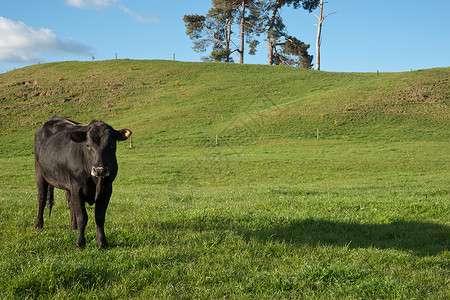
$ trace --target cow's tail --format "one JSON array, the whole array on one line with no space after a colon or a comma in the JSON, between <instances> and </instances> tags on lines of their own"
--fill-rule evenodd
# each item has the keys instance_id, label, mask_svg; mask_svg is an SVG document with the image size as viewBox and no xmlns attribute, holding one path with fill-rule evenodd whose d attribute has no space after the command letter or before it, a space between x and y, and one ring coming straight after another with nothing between
<instances>
[{"instance_id":1,"label":"cow's tail","mask_svg":"<svg viewBox=\"0 0 450 300\"><path fill-rule=\"evenodd\" d=\"M49 207L49 218L51 215L51 213L54 202L54 187L51 185L49 185L48 188L47 200L47 204Z\"/></svg>"}]
</instances>

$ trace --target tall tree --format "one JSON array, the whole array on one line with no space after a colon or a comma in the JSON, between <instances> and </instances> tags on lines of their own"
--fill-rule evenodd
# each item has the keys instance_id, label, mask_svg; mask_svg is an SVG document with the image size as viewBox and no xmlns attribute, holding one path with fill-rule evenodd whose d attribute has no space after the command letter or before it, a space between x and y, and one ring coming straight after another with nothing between
<instances>
[{"instance_id":1,"label":"tall tree","mask_svg":"<svg viewBox=\"0 0 450 300\"><path fill-rule=\"evenodd\" d=\"M336 13L335 12L327 14L328 15L323 16L323 8L324 2L325 1L321 0L319 7L320 7L319 16L315 15L318 20L318 24L315 26L319 26L318 27L316 42L316 70L320 70L320 54L321 36L322 24L325 18L332 14Z\"/></svg>"},{"instance_id":2,"label":"tall tree","mask_svg":"<svg viewBox=\"0 0 450 300\"><path fill-rule=\"evenodd\" d=\"M239 54L239 63L244 63L244 56L245 40L249 45L250 49L248 53L251 55L255 54L257 42L253 37L256 33L250 24L251 24L250 20L254 20L255 16L254 10L256 9L256 5L255 5L257 1L253 0L234 0L234 6L236 7L239 23L239 32L240 46L237 51ZM246 13L249 12L249 14Z\"/></svg>"},{"instance_id":3,"label":"tall tree","mask_svg":"<svg viewBox=\"0 0 450 300\"><path fill-rule=\"evenodd\" d=\"M183 19L186 27L186 34L190 37L194 44L193 49L197 52L205 52L208 47L212 46L212 50L209 57L203 57L204 60L224 61L229 63L231 51L230 49L232 30L232 25L234 17L233 13L228 8L225 4L229 1L213 0L213 6L206 16L196 14L194 15L185 15Z\"/></svg>"},{"instance_id":4,"label":"tall tree","mask_svg":"<svg viewBox=\"0 0 450 300\"><path fill-rule=\"evenodd\" d=\"M303 7L302 8L311 12L319 5L319 0L263 0L259 2L261 8L260 11L262 21L259 26L265 32L268 51L268 64L270 65L284 63L282 64L295 65L311 68L311 62L307 62L313 58L307 52L309 45L305 44L300 40L287 34L286 27L281 16L281 10L284 6L288 6L292 5L295 8ZM292 56L297 56L297 59L292 58Z\"/></svg>"},{"instance_id":5,"label":"tall tree","mask_svg":"<svg viewBox=\"0 0 450 300\"><path fill-rule=\"evenodd\" d=\"M206 16L198 15L184 15L184 20L186 27L186 34L189 35L194 44L193 49L198 52L205 52L207 48L211 47L211 54L203 59L209 61L217 61L232 62L231 53L239 52L239 62L243 64L245 43L249 46L249 54L255 54L259 42L257 36L265 34L268 50L268 63L293 65L302 67L311 68L312 57L308 53L309 46L298 39L287 34L286 27L280 13L282 7L291 5L295 8L301 7L310 12L318 6L320 0L212 0L212 7ZM234 42L239 39L239 46Z\"/></svg>"},{"instance_id":6,"label":"tall tree","mask_svg":"<svg viewBox=\"0 0 450 300\"><path fill-rule=\"evenodd\" d=\"M284 35L283 30L285 26L281 18L278 13L278 11L283 4L284 1L280 0L274 1L267 1L265 10L267 11L268 15L268 19L266 25L266 38L268 50L268 64L271 65L274 63L274 53L276 53L276 45L283 40Z\"/></svg>"},{"instance_id":7,"label":"tall tree","mask_svg":"<svg viewBox=\"0 0 450 300\"><path fill-rule=\"evenodd\" d=\"M245 40L244 36L245 26L245 15L246 5L245 0L241 0L241 5L240 26L240 46L239 51L238 51L240 56L239 63L243 64L244 62L244 48Z\"/></svg>"},{"instance_id":8,"label":"tall tree","mask_svg":"<svg viewBox=\"0 0 450 300\"><path fill-rule=\"evenodd\" d=\"M193 49L198 52L205 52L208 47L213 46L209 56L202 59L207 60L230 62L232 61L231 54L235 52L239 52L239 62L244 63L244 45L246 36L250 47L249 54L254 54L256 43L249 37L253 34L253 30L250 26L246 26L248 19L246 12L250 7L250 13L253 8L253 4L254 0L212 0L212 7L208 12L206 16L196 15L185 15L183 19L186 26L186 34L190 36L194 44ZM241 41L239 46L234 43L238 39ZM238 26L240 30L233 30ZM234 33L239 31L239 34Z\"/></svg>"}]
</instances>

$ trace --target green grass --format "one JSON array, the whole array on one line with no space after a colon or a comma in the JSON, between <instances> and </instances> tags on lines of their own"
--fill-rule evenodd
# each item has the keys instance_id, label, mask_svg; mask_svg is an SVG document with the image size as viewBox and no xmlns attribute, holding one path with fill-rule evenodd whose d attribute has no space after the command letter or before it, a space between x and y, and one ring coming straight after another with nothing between
<instances>
[{"instance_id":1,"label":"green grass","mask_svg":"<svg viewBox=\"0 0 450 300\"><path fill-rule=\"evenodd\" d=\"M202 298L265 299L281 298L352 299L450 299L449 280L449 176L450 172L448 68L389 74L352 74L319 72L283 67L153 61L72 62L38 65L0 75L0 298L101 298ZM92 206L88 209L89 221L86 232L87 245L85 251L74 251L76 233L70 231L70 216L63 192L57 191L51 219L45 216L44 231L35 231L33 226L37 211L32 145L34 131L54 113L86 123L95 118L103 119L117 129L128 128L133 131L133 150L125 141L118 146L119 173L107 214L106 231L111 247L103 251L96 246ZM15 84L35 80L36 84Z\"/></svg>"}]
</instances>

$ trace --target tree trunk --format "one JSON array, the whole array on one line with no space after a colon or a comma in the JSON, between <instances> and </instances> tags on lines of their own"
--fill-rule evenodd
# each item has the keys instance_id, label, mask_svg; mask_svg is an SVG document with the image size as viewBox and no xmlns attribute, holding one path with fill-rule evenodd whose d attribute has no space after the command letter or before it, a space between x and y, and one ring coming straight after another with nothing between
<instances>
[{"instance_id":1,"label":"tree trunk","mask_svg":"<svg viewBox=\"0 0 450 300\"><path fill-rule=\"evenodd\" d=\"M241 42L239 52L240 56L240 60L239 63L242 64L244 63L244 29L245 21L244 23L245 13L245 0L242 0L241 9L240 29L240 36Z\"/></svg>"},{"instance_id":2,"label":"tree trunk","mask_svg":"<svg viewBox=\"0 0 450 300\"><path fill-rule=\"evenodd\" d=\"M318 26L317 24L318 28L316 43L316 70L320 70L320 42L322 25L323 17L323 0L321 0L320 5L320 10L318 20L319 18Z\"/></svg>"},{"instance_id":3,"label":"tree trunk","mask_svg":"<svg viewBox=\"0 0 450 300\"><path fill-rule=\"evenodd\" d=\"M267 39L268 47L268 65L272 65L273 63L273 47L272 42L270 37L268 35Z\"/></svg>"},{"instance_id":4,"label":"tree trunk","mask_svg":"<svg viewBox=\"0 0 450 300\"><path fill-rule=\"evenodd\" d=\"M320 9L319 16L317 16L315 15L318 20L318 25L317 23L318 29L316 43L316 70L320 70L320 51L321 37L321 33L323 20L327 17L332 14L335 14L335 12L327 14L328 15L323 16L323 8L324 2L325 1L321 0L320 5Z\"/></svg>"},{"instance_id":5,"label":"tree trunk","mask_svg":"<svg viewBox=\"0 0 450 300\"><path fill-rule=\"evenodd\" d=\"M225 42L225 49L228 50L229 50L230 46L231 36L231 22L227 21L227 23L225 27L225 35L226 33ZM229 63L230 61L230 54L227 54L225 61L225 62Z\"/></svg>"},{"instance_id":6,"label":"tree trunk","mask_svg":"<svg viewBox=\"0 0 450 300\"><path fill-rule=\"evenodd\" d=\"M271 37L271 35L274 29L275 25L276 15L278 10L281 5L280 1L277 0L274 4L272 10L272 15L269 21L267 32L268 53L268 65L272 65L273 63L273 43Z\"/></svg>"}]
</instances>

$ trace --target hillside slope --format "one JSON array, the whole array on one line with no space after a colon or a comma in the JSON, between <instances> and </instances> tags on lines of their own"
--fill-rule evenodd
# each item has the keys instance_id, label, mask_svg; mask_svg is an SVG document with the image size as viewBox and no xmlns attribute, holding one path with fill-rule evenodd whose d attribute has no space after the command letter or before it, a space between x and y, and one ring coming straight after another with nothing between
<instances>
[{"instance_id":1,"label":"hillside slope","mask_svg":"<svg viewBox=\"0 0 450 300\"><path fill-rule=\"evenodd\" d=\"M70 62L36 65L0 75L0 299L47 298L89 299L102 298L122 299L179 298L293 299L301 297L313 299L449 299L448 275L450 219L449 180L450 169L448 68L389 74L358 74L330 73L276 66L117 60L98 62ZM95 208L87 206L86 250L74 251L77 235L69 229L70 213L64 191L56 189L51 218L45 213L45 230L34 230L37 208L33 150L33 136L37 128L55 114L85 123L95 118L103 119L117 129L128 128L133 131L133 150L126 141L117 144L117 157L119 168L106 219L106 234L111 248L101 252L96 244Z\"/></svg>"},{"instance_id":2,"label":"hillside slope","mask_svg":"<svg viewBox=\"0 0 450 300\"><path fill-rule=\"evenodd\" d=\"M127 126L133 130L136 143L141 146L199 145L214 144L216 136L221 144L257 142L280 139L315 139L318 131L320 139L383 140L428 140L445 141L450 140L449 83L450 68L444 68L401 73L331 73L277 66L248 65L157 61L114 60L97 62L66 62L35 65L0 75L0 133L5 144L32 143L29 134L54 114L70 118L82 122L88 122L92 119L103 119L115 126ZM0 150L5 151L3 142Z\"/></svg>"}]
</instances>

